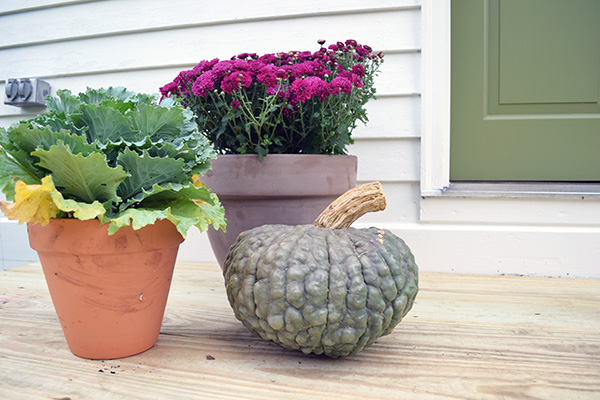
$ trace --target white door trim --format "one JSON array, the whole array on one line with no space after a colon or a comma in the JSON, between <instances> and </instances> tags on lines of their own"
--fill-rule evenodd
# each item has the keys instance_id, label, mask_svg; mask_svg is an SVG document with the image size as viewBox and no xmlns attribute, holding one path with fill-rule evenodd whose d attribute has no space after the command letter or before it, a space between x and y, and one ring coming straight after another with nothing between
<instances>
[{"instance_id":1,"label":"white door trim","mask_svg":"<svg viewBox=\"0 0 600 400\"><path fill-rule=\"evenodd\" d=\"M450 37L450 0L422 0L422 100L421 163L421 196L437 196L441 194L449 187L450 181L450 50L451 46Z\"/></svg>"}]
</instances>

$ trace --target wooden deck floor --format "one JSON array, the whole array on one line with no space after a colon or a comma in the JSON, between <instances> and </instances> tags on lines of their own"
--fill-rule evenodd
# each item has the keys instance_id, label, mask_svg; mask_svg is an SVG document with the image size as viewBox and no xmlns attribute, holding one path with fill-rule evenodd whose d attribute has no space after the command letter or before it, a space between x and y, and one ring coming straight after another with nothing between
<instances>
[{"instance_id":1,"label":"wooden deck floor","mask_svg":"<svg viewBox=\"0 0 600 400\"><path fill-rule=\"evenodd\" d=\"M235 319L226 299L220 270L216 264L178 263L176 270L161 335L155 347L140 355L113 361L90 361L73 356L67 348L47 291L40 266L35 264L0 272L0 399L303 399L582 399L600 399L600 280L458 275L421 273L420 290L415 306L396 330L356 356L336 360L289 351L252 335Z\"/></svg>"}]
</instances>

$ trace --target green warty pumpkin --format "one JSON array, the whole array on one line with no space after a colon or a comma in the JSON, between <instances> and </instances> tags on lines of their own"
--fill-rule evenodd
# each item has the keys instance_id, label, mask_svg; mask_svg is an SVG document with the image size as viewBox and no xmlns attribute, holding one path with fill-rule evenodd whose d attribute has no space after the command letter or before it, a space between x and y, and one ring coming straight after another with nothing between
<instances>
[{"instance_id":1,"label":"green warty pumpkin","mask_svg":"<svg viewBox=\"0 0 600 400\"><path fill-rule=\"evenodd\" d=\"M288 349L296 349L306 353L324 354L333 358L355 354L381 337L390 333L411 308L418 290L418 269L411 251L404 241L389 231L375 228L363 229L331 229L310 225L291 226L277 225L264 225L242 233L231 248L225 262L224 273L227 296L237 318L251 331L264 339L273 341Z\"/></svg>"}]
</instances>

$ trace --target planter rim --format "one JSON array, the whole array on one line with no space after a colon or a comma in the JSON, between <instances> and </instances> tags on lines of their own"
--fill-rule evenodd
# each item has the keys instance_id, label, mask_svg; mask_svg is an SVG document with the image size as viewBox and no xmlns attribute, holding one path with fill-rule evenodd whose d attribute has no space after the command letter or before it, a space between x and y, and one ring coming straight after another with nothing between
<instances>
[{"instance_id":1,"label":"planter rim","mask_svg":"<svg viewBox=\"0 0 600 400\"><path fill-rule=\"evenodd\" d=\"M346 176L356 176L358 157L353 155L293 154L269 154L259 163L257 154L226 154L217 156L217 160L212 160L212 168L201 178L207 187L217 194L220 198L237 197L267 197L271 198L284 197L329 196L343 192L350 186L354 186L355 182L348 182ZM293 186L288 184L294 182Z\"/></svg>"},{"instance_id":2,"label":"planter rim","mask_svg":"<svg viewBox=\"0 0 600 400\"><path fill-rule=\"evenodd\" d=\"M291 153L288 154L286 153L281 154L277 153L271 153L263 157L263 160L266 160L270 158L289 158L296 157L300 158L302 157L306 158L311 157L333 157L337 158L341 157L352 158L357 158L357 155L347 154L325 154ZM254 158L258 159L258 154L218 154L217 157L220 158L229 158L233 157L250 158Z\"/></svg>"},{"instance_id":3,"label":"planter rim","mask_svg":"<svg viewBox=\"0 0 600 400\"><path fill-rule=\"evenodd\" d=\"M108 224L101 224L98 219L82 220L71 218L52 218L48 225L43 226L37 223L28 223L27 228L31 248L37 251L70 252L79 252L83 254L105 254L107 245L117 253L132 253L150 251L156 248L177 246L185 240L169 220L159 220L152 224L134 231L131 226L122 227L112 235L108 235ZM54 234L50 236L46 235L35 235L44 230L55 230ZM132 236L135 240L127 239ZM163 233L157 233L159 229Z\"/></svg>"}]
</instances>

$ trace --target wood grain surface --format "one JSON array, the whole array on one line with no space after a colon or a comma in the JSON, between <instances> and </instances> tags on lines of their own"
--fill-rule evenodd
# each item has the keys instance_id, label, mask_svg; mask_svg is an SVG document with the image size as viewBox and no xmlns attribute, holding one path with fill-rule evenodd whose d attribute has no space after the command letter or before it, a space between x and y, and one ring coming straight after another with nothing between
<instances>
[{"instance_id":1,"label":"wood grain surface","mask_svg":"<svg viewBox=\"0 0 600 400\"><path fill-rule=\"evenodd\" d=\"M178 263L159 341L155 347L139 355L119 360L91 361L73 356L68 349L50 300L40 266L33 264L0 272L0 399L303 399L600 399L600 280L421 273L420 291L413 309L395 331L355 356L336 360L287 350L252 335L236 320L226 298L221 271L216 264Z\"/></svg>"}]
</instances>

